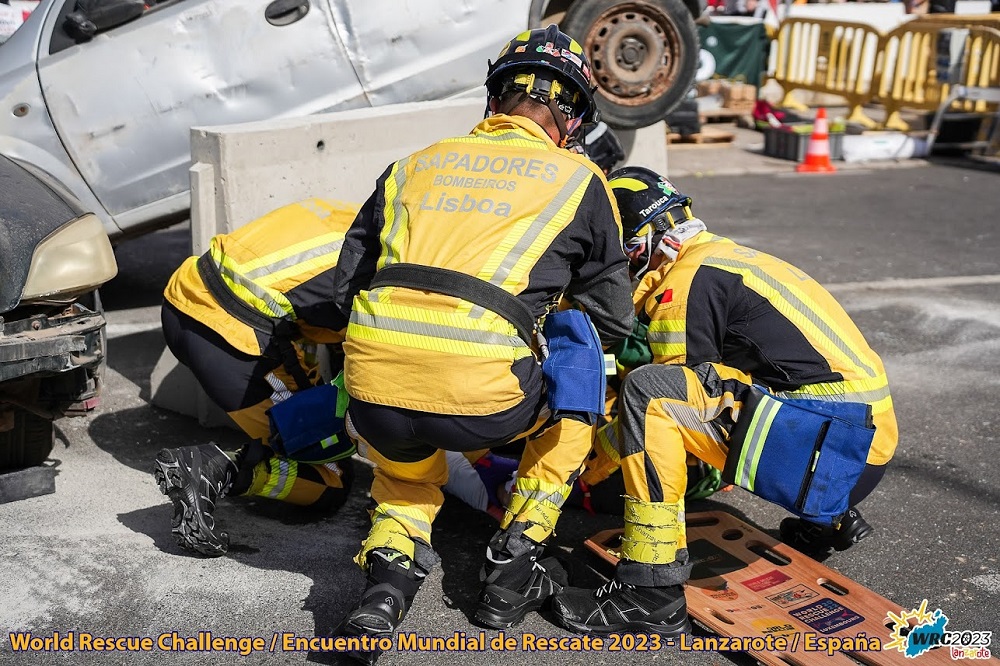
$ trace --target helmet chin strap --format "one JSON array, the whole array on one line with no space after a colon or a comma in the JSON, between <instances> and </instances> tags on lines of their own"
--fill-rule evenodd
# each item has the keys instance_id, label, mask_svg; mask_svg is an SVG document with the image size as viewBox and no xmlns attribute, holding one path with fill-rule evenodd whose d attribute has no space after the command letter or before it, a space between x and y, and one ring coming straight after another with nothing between
<instances>
[{"instance_id":1,"label":"helmet chin strap","mask_svg":"<svg viewBox=\"0 0 1000 666\"><path fill-rule=\"evenodd\" d=\"M635 270L634 275L636 279L641 278L648 270L652 259L654 248L652 247L653 231L650 226L646 234L644 254L645 254L645 261L642 267Z\"/></svg>"},{"instance_id":2,"label":"helmet chin strap","mask_svg":"<svg viewBox=\"0 0 1000 666\"><path fill-rule=\"evenodd\" d=\"M559 147L565 148L568 140L575 133L582 123L582 118L579 117L571 118L568 125L564 114L554 99L548 101L548 107L559 130L560 134L560 140L558 143Z\"/></svg>"}]
</instances>

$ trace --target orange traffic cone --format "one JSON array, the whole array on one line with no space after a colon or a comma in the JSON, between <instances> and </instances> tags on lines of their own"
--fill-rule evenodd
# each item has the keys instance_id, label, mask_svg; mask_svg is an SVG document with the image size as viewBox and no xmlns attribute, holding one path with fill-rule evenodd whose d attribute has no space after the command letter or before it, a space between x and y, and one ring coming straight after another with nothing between
<instances>
[{"instance_id":1,"label":"orange traffic cone","mask_svg":"<svg viewBox=\"0 0 1000 666\"><path fill-rule=\"evenodd\" d=\"M830 148L828 130L828 125L825 108L820 108L817 114L804 162L797 165L796 171L802 173L835 172L836 168L832 165L830 157Z\"/></svg>"}]
</instances>

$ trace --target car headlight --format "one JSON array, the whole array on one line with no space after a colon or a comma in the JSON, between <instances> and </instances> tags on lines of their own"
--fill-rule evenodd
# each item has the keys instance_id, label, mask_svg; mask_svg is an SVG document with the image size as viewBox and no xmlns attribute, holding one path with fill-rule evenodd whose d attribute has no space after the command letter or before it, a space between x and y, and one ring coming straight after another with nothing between
<instances>
[{"instance_id":1,"label":"car headlight","mask_svg":"<svg viewBox=\"0 0 1000 666\"><path fill-rule=\"evenodd\" d=\"M117 274L117 266L112 247L101 221L93 214L86 214L64 225L36 246L21 298L22 302L57 295L88 291L108 281Z\"/></svg>"}]
</instances>

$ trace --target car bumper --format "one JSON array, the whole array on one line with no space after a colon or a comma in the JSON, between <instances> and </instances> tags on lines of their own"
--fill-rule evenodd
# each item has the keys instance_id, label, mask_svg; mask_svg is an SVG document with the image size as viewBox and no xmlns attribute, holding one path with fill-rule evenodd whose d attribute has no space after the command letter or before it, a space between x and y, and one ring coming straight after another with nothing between
<instances>
[{"instance_id":1,"label":"car bumper","mask_svg":"<svg viewBox=\"0 0 1000 666\"><path fill-rule=\"evenodd\" d=\"M103 315L74 302L56 316L39 315L14 321L4 321L0 317L0 383L35 375L55 375L83 368L97 368L105 356L104 330L107 323Z\"/></svg>"}]
</instances>

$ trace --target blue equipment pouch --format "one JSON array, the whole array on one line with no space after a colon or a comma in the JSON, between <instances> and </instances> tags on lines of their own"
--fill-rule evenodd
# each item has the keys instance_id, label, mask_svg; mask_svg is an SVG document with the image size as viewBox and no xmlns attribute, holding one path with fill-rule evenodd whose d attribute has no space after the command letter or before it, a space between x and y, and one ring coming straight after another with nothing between
<instances>
[{"instance_id":1,"label":"blue equipment pouch","mask_svg":"<svg viewBox=\"0 0 1000 666\"><path fill-rule=\"evenodd\" d=\"M604 355L598 334L587 314L579 310L570 309L550 313L545 317L543 330L548 352L542 363L542 371L546 384L548 405L555 419L572 414L594 421L594 417L589 415L603 416L605 412L606 381Z\"/></svg>"},{"instance_id":2,"label":"blue equipment pouch","mask_svg":"<svg viewBox=\"0 0 1000 666\"><path fill-rule=\"evenodd\" d=\"M289 398L272 406L267 412L271 430L270 445L279 455L299 462L321 464L352 456L357 448L345 432L345 417L349 398L343 383L342 372L330 383L317 386L295 393Z\"/></svg>"},{"instance_id":3,"label":"blue equipment pouch","mask_svg":"<svg viewBox=\"0 0 1000 666\"><path fill-rule=\"evenodd\" d=\"M875 433L870 405L863 403L778 398L761 387L754 386L744 405L750 418L742 417L730 435L729 450L722 477L725 481L739 486L814 523L832 525L847 511L849 495L865 467L868 453Z\"/></svg>"}]
</instances>

